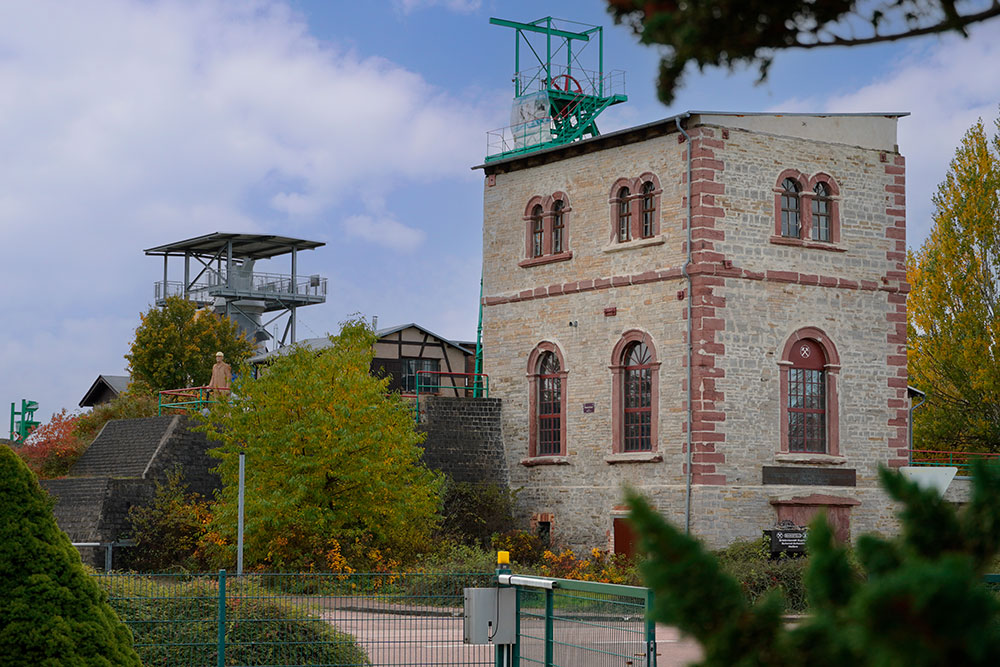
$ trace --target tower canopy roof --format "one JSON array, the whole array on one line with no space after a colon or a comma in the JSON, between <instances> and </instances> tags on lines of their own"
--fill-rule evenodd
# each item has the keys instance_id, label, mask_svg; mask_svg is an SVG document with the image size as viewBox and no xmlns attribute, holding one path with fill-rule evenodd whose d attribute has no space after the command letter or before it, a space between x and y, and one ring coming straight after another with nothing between
<instances>
[{"instance_id":1,"label":"tower canopy roof","mask_svg":"<svg viewBox=\"0 0 1000 667\"><path fill-rule=\"evenodd\" d=\"M217 232L146 249L144 253L149 256L171 256L200 255L215 256L226 252L228 243L232 242L232 254L234 258L245 259L266 259L290 253L294 250L309 250L321 247L326 243L273 235L225 233Z\"/></svg>"}]
</instances>

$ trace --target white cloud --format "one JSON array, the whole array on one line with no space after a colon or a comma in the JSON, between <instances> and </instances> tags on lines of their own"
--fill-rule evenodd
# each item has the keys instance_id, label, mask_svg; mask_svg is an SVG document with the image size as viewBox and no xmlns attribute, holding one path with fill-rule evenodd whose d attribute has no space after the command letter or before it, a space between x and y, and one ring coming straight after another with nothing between
<instances>
[{"instance_id":1,"label":"white cloud","mask_svg":"<svg viewBox=\"0 0 1000 667\"><path fill-rule=\"evenodd\" d=\"M0 353L0 400L11 400L30 389L49 411L66 404L100 372L119 372L130 329L122 332L121 319L132 321L148 304L159 267L141 249L214 231L281 232L325 239L335 208L377 182L386 195L407 182L451 181L474 182L479 176L467 168L481 159L484 121L493 111L446 95L415 73L383 58L369 58L312 37L304 20L281 3L262 0L107 0L84 3L37 0L5 6L0 36L0 246L5 250L0 279L7 292L4 319L14 327ZM362 219L360 235L400 250L416 248L425 235L388 217ZM92 321L84 335L71 322Z\"/></svg>"},{"instance_id":2,"label":"white cloud","mask_svg":"<svg viewBox=\"0 0 1000 667\"><path fill-rule=\"evenodd\" d=\"M431 7L443 7L449 10L461 13L471 13L479 9L481 5L481 0L395 0L396 6L406 14Z\"/></svg>"},{"instance_id":3,"label":"white cloud","mask_svg":"<svg viewBox=\"0 0 1000 667\"><path fill-rule=\"evenodd\" d=\"M823 109L831 112L910 111L912 116L900 119L898 126L898 144L907 161L907 192L908 244L918 247L930 230L932 210L931 198L944 177L951 159L965 132L981 117L992 134L1000 100L1000 22L994 21L974 28L968 40L954 35L926 39L911 47L884 78L851 93L822 100L793 100L777 106L786 111Z\"/></svg>"},{"instance_id":4,"label":"white cloud","mask_svg":"<svg viewBox=\"0 0 1000 667\"><path fill-rule=\"evenodd\" d=\"M348 236L361 239L399 251L408 252L415 250L425 240L425 234L422 230L406 226L389 215L383 215L378 216L362 215L351 216L343 221L342 226Z\"/></svg>"}]
</instances>

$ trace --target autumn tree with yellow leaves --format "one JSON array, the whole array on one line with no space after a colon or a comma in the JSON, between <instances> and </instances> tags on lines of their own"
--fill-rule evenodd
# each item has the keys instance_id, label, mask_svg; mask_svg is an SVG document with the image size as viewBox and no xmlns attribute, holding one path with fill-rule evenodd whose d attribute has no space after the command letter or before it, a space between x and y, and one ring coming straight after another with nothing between
<instances>
[{"instance_id":1,"label":"autumn tree with yellow leaves","mask_svg":"<svg viewBox=\"0 0 1000 667\"><path fill-rule=\"evenodd\" d=\"M361 319L346 322L325 350L293 347L290 353L278 356L256 380L245 375L234 382L235 401L217 403L204 428L221 446L212 453L221 459L222 491L215 506L209 536L227 562L234 562L237 523L238 453L246 453L244 550L246 567L274 570L390 569L415 551L427 550L436 524L442 475L428 469L421 460L423 434L416 432L412 406L387 388L389 379L377 379L369 373L377 336Z\"/></svg>"},{"instance_id":2,"label":"autumn tree with yellow leaves","mask_svg":"<svg viewBox=\"0 0 1000 667\"><path fill-rule=\"evenodd\" d=\"M198 309L194 303L180 297L167 297L164 307L153 307L142 315L128 354L125 355L133 384L142 390L155 392L162 390L208 385L216 352L222 351L228 363L235 369L253 353L254 346L238 328L237 324L229 318Z\"/></svg>"},{"instance_id":3,"label":"autumn tree with yellow leaves","mask_svg":"<svg viewBox=\"0 0 1000 667\"><path fill-rule=\"evenodd\" d=\"M908 367L911 384L927 393L926 404L915 412L914 441L917 448L1000 452L1000 196L1000 133L988 138L981 119L966 133L952 161L947 175L933 199L935 205L932 232L922 246L908 256L908 279L912 287L908 303Z\"/></svg>"}]
</instances>

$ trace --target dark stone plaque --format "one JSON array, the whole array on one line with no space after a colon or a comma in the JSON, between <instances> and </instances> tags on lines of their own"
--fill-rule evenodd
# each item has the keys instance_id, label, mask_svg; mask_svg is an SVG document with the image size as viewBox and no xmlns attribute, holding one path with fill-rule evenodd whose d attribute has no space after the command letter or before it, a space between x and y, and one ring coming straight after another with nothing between
<instances>
[{"instance_id":1,"label":"dark stone plaque","mask_svg":"<svg viewBox=\"0 0 1000 667\"><path fill-rule=\"evenodd\" d=\"M823 486L856 486L856 470L840 468L835 469L823 468L788 467L776 466L763 466L762 484L806 485Z\"/></svg>"},{"instance_id":2,"label":"dark stone plaque","mask_svg":"<svg viewBox=\"0 0 1000 667\"><path fill-rule=\"evenodd\" d=\"M585 414L594 413L595 411L595 403L583 403L583 411Z\"/></svg>"}]
</instances>

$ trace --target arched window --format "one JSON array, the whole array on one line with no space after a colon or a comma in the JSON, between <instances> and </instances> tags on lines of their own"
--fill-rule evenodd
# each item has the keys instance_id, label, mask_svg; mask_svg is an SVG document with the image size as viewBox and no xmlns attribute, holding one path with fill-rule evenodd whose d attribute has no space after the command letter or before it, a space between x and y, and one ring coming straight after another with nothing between
<instances>
[{"instance_id":1,"label":"arched window","mask_svg":"<svg viewBox=\"0 0 1000 667\"><path fill-rule=\"evenodd\" d=\"M563 252L563 237L564 229L563 210L565 205L564 201L556 199L553 204L552 211L551 246L551 253L556 254Z\"/></svg>"},{"instance_id":2,"label":"arched window","mask_svg":"<svg viewBox=\"0 0 1000 667\"><path fill-rule=\"evenodd\" d=\"M567 373L562 355L558 347L553 343L547 341L540 344L529 354L527 372L529 387L529 435L528 458L523 461L526 465L535 465L539 463L566 462L543 457L562 457L566 455L566 409Z\"/></svg>"},{"instance_id":3,"label":"arched window","mask_svg":"<svg viewBox=\"0 0 1000 667\"><path fill-rule=\"evenodd\" d=\"M792 352L792 365L789 369L787 407L788 433L789 452L803 452L826 453L826 360L823 351L813 340L800 340Z\"/></svg>"},{"instance_id":4,"label":"arched window","mask_svg":"<svg viewBox=\"0 0 1000 667\"><path fill-rule=\"evenodd\" d=\"M813 189L814 195L812 199L812 226L811 239L826 242L831 241L831 223L832 205L830 187L826 182L817 182Z\"/></svg>"},{"instance_id":5,"label":"arched window","mask_svg":"<svg viewBox=\"0 0 1000 667\"><path fill-rule=\"evenodd\" d=\"M797 181L787 177L782 183L781 206L781 237L800 238L801 232L801 216L799 195L801 188Z\"/></svg>"},{"instance_id":6,"label":"arched window","mask_svg":"<svg viewBox=\"0 0 1000 667\"><path fill-rule=\"evenodd\" d=\"M532 257L542 257L544 250L544 232L543 209L541 205L536 205L533 209L531 214L532 234Z\"/></svg>"},{"instance_id":7,"label":"arched window","mask_svg":"<svg viewBox=\"0 0 1000 667\"><path fill-rule=\"evenodd\" d=\"M631 240L631 213L630 190L626 187L622 187L618 193L618 242L623 242Z\"/></svg>"},{"instance_id":8,"label":"arched window","mask_svg":"<svg viewBox=\"0 0 1000 667\"><path fill-rule=\"evenodd\" d=\"M544 352L540 357L538 372L537 431L538 435L537 444L537 456L553 455L561 454L562 430L562 383L559 361L555 354L551 352Z\"/></svg>"},{"instance_id":9,"label":"arched window","mask_svg":"<svg viewBox=\"0 0 1000 667\"><path fill-rule=\"evenodd\" d=\"M652 411L652 358L646 345L640 341L631 345L626 349L623 405L624 411L623 423L624 427L623 448L624 452L643 451L651 451L652 447L651 415Z\"/></svg>"},{"instance_id":10,"label":"arched window","mask_svg":"<svg viewBox=\"0 0 1000 667\"><path fill-rule=\"evenodd\" d=\"M645 181L642 186L642 208L641 212L642 218L642 227L641 232L642 238L647 238L652 237L655 233L655 199L653 194L655 187L651 181Z\"/></svg>"},{"instance_id":11,"label":"arched window","mask_svg":"<svg viewBox=\"0 0 1000 667\"><path fill-rule=\"evenodd\" d=\"M624 333L614 349L612 359L612 408L613 454L631 454L654 453L658 448L657 426L659 405L658 390L659 363L656 358L656 353L649 335L639 330L631 330Z\"/></svg>"},{"instance_id":12,"label":"arched window","mask_svg":"<svg viewBox=\"0 0 1000 667\"><path fill-rule=\"evenodd\" d=\"M554 262L572 260L572 252L569 248L570 240L568 232L572 221L570 219L572 208L565 192L558 191L548 196L535 195L526 203L523 219L525 223L525 257L517 263L523 268L531 267Z\"/></svg>"},{"instance_id":13,"label":"arched window","mask_svg":"<svg viewBox=\"0 0 1000 667\"><path fill-rule=\"evenodd\" d=\"M839 455L838 433L837 378L839 371L839 359L832 343L821 330L809 327L798 331L786 342L781 362L781 380L782 434L781 451L793 454L820 454Z\"/></svg>"}]
</instances>

